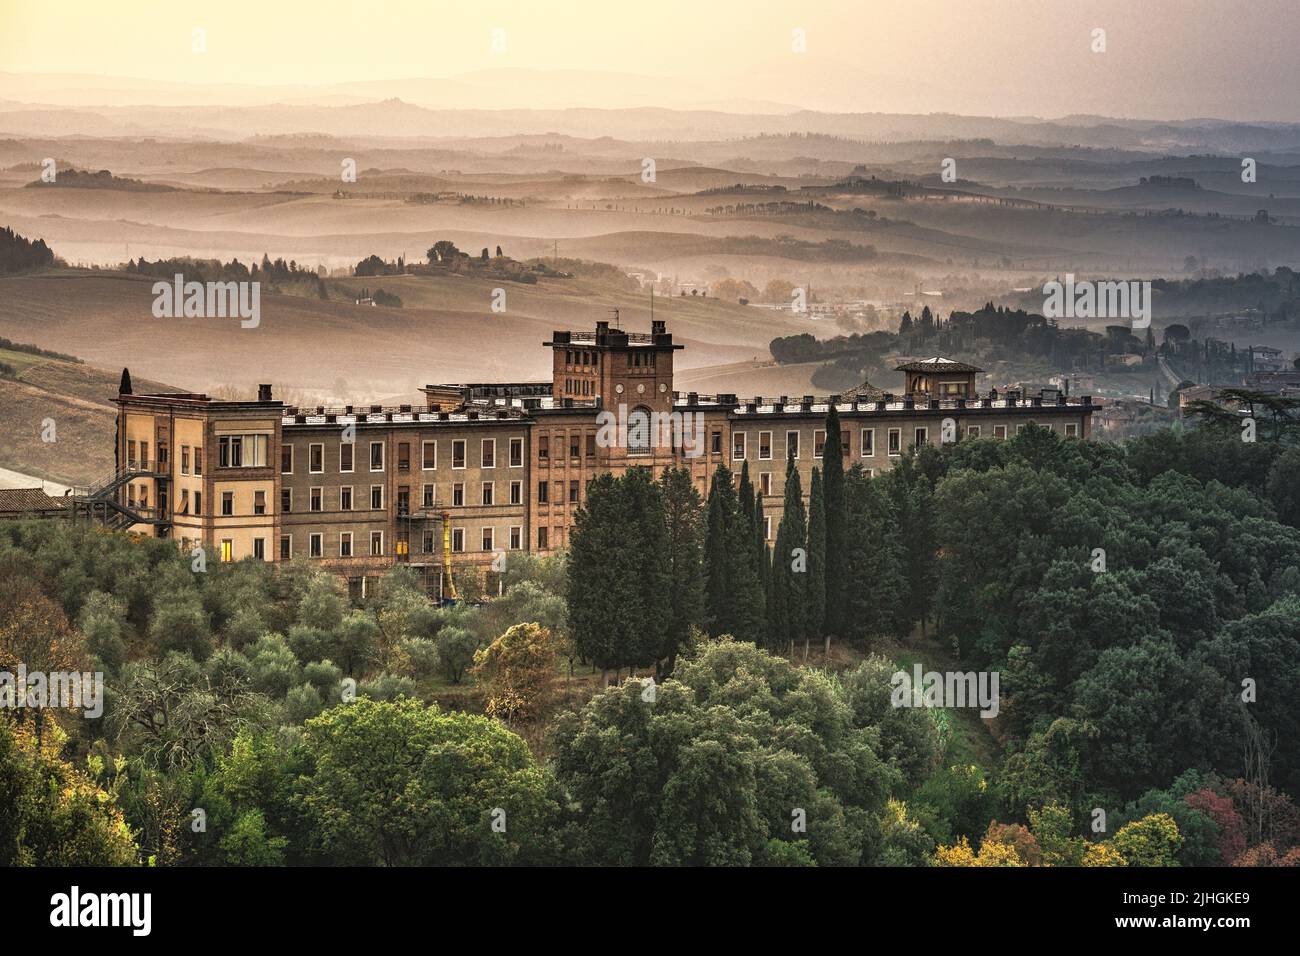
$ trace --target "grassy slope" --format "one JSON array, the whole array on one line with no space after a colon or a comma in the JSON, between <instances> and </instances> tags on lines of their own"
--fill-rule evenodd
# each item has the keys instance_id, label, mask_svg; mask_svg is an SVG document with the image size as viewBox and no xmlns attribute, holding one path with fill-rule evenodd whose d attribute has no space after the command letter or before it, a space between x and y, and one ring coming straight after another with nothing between
<instances>
[{"instance_id":1,"label":"grassy slope","mask_svg":"<svg viewBox=\"0 0 1300 956\"><path fill-rule=\"evenodd\" d=\"M37 356L26 353L0 349L0 361L16 368L16 378L0 377L0 467L68 484L95 480L113 468L114 404L121 373ZM135 387L143 391L166 391L170 387L147 379L135 379ZM43 422L48 418L54 420L56 441L49 443L42 441Z\"/></svg>"}]
</instances>

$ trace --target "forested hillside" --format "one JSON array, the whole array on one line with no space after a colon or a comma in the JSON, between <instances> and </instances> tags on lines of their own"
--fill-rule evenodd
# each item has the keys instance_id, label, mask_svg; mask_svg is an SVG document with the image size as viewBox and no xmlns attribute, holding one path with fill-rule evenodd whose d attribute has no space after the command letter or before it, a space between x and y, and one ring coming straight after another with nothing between
<instances>
[{"instance_id":1,"label":"forested hillside","mask_svg":"<svg viewBox=\"0 0 1300 956\"><path fill-rule=\"evenodd\" d=\"M971 441L915 454L878 479L841 467L831 439L806 511L792 470L774 550L762 543L762 505L748 477L720 471L705 501L677 471L596 479L567 556L511 559L503 597L439 608L404 568L389 573L377 597L354 605L337 579L305 564L197 563L170 544L56 522L0 524L0 668L103 670L109 687L102 717L21 708L0 712L0 788L15 794L15 813L0 823L0 861L7 863L303 864L1138 865L1294 865L1300 858L1300 709L1293 692L1300 682L1300 448L1251 443L1209 425L1114 446L1066 439L1033 427L1009 442ZM1001 675L998 714L899 704L894 675L912 664Z\"/></svg>"}]
</instances>

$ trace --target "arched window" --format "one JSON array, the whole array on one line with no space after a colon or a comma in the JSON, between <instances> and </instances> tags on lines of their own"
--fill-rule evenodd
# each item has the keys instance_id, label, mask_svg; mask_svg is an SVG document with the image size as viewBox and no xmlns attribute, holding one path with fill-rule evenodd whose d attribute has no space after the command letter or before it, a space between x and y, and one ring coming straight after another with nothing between
<instances>
[{"instance_id":1,"label":"arched window","mask_svg":"<svg viewBox=\"0 0 1300 956\"><path fill-rule=\"evenodd\" d=\"M650 455L652 451L653 440L652 431L652 418L650 410L644 406L638 406L629 413L627 424L627 446L629 455Z\"/></svg>"}]
</instances>

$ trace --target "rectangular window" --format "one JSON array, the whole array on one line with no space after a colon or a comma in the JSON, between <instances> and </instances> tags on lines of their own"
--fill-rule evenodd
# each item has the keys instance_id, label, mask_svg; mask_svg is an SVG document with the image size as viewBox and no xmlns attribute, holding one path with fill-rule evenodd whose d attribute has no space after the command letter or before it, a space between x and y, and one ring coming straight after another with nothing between
<instances>
[{"instance_id":1,"label":"rectangular window","mask_svg":"<svg viewBox=\"0 0 1300 956\"><path fill-rule=\"evenodd\" d=\"M242 467L242 436L221 436L218 438L219 458L218 463L220 467Z\"/></svg>"},{"instance_id":2,"label":"rectangular window","mask_svg":"<svg viewBox=\"0 0 1300 956\"><path fill-rule=\"evenodd\" d=\"M733 433L733 460L738 461L745 459L746 455L747 441L747 435L743 432Z\"/></svg>"},{"instance_id":3,"label":"rectangular window","mask_svg":"<svg viewBox=\"0 0 1300 956\"><path fill-rule=\"evenodd\" d=\"M967 437L973 439L979 439L981 432L981 427L978 425L969 425L967 428Z\"/></svg>"},{"instance_id":4,"label":"rectangular window","mask_svg":"<svg viewBox=\"0 0 1300 956\"><path fill-rule=\"evenodd\" d=\"M222 492L221 511L221 516L232 516L234 513L234 497L233 492Z\"/></svg>"},{"instance_id":5,"label":"rectangular window","mask_svg":"<svg viewBox=\"0 0 1300 956\"><path fill-rule=\"evenodd\" d=\"M370 471L384 471L384 442L370 442Z\"/></svg>"},{"instance_id":6,"label":"rectangular window","mask_svg":"<svg viewBox=\"0 0 1300 956\"><path fill-rule=\"evenodd\" d=\"M422 507L429 510L435 506L435 501L436 485L431 483L427 483L422 486Z\"/></svg>"},{"instance_id":7,"label":"rectangular window","mask_svg":"<svg viewBox=\"0 0 1300 956\"><path fill-rule=\"evenodd\" d=\"M265 552L265 538L253 538L253 557L258 560L265 561L266 557Z\"/></svg>"},{"instance_id":8,"label":"rectangular window","mask_svg":"<svg viewBox=\"0 0 1300 956\"><path fill-rule=\"evenodd\" d=\"M825 430L819 429L814 431L814 440L813 459L821 459L823 455L826 438L826 434Z\"/></svg>"},{"instance_id":9,"label":"rectangular window","mask_svg":"<svg viewBox=\"0 0 1300 956\"><path fill-rule=\"evenodd\" d=\"M860 440L861 444L861 457L871 457L875 455L874 440L875 429L863 428L861 432Z\"/></svg>"},{"instance_id":10,"label":"rectangular window","mask_svg":"<svg viewBox=\"0 0 1300 956\"><path fill-rule=\"evenodd\" d=\"M523 438L511 438L509 442L509 463L510 467L522 467L523 463Z\"/></svg>"},{"instance_id":11,"label":"rectangular window","mask_svg":"<svg viewBox=\"0 0 1300 956\"><path fill-rule=\"evenodd\" d=\"M538 549L545 550L549 548L548 535L548 529L545 527L538 527Z\"/></svg>"},{"instance_id":12,"label":"rectangular window","mask_svg":"<svg viewBox=\"0 0 1300 956\"><path fill-rule=\"evenodd\" d=\"M453 440L453 448L452 469L464 469L466 466L466 440Z\"/></svg>"},{"instance_id":13,"label":"rectangular window","mask_svg":"<svg viewBox=\"0 0 1300 956\"><path fill-rule=\"evenodd\" d=\"M194 493L194 516L200 516L203 514L202 507L202 492L197 489Z\"/></svg>"},{"instance_id":14,"label":"rectangular window","mask_svg":"<svg viewBox=\"0 0 1300 956\"><path fill-rule=\"evenodd\" d=\"M481 439L481 468L486 469L495 468L495 450L496 444L495 439Z\"/></svg>"},{"instance_id":15,"label":"rectangular window","mask_svg":"<svg viewBox=\"0 0 1300 956\"><path fill-rule=\"evenodd\" d=\"M266 494L265 490L256 490L254 493L254 500L253 513L256 515L266 515Z\"/></svg>"},{"instance_id":16,"label":"rectangular window","mask_svg":"<svg viewBox=\"0 0 1300 956\"><path fill-rule=\"evenodd\" d=\"M283 443L281 447L281 474L292 474L293 470L293 445L288 443Z\"/></svg>"},{"instance_id":17,"label":"rectangular window","mask_svg":"<svg viewBox=\"0 0 1300 956\"><path fill-rule=\"evenodd\" d=\"M340 486L340 510L345 511L349 511L353 510L353 486Z\"/></svg>"},{"instance_id":18,"label":"rectangular window","mask_svg":"<svg viewBox=\"0 0 1300 956\"><path fill-rule=\"evenodd\" d=\"M509 550L519 550L522 546L522 526L511 526L509 529Z\"/></svg>"},{"instance_id":19,"label":"rectangular window","mask_svg":"<svg viewBox=\"0 0 1300 956\"><path fill-rule=\"evenodd\" d=\"M1000 440L1005 440L1007 436L1007 430L1005 425L995 425L993 429L994 438Z\"/></svg>"},{"instance_id":20,"label":"rectangular window","mask_svg":"<svg viewBox=\"0 0 1300 956\"><path fill-rule=\"evenodd\" d=\"M433 552L434 548L434 531L427 529L422 532L422 552L428 554Z\"/></svg>"},{"instance_id":21,"label":"rectangular window","mask_svg":"<svg viewBox=\"0 0 1300 956\"><path fill-rule=\"evenodd\" d=\"M370 531L370 555L378 557L384 555L383 531Z\"/></svg>"},{"instance_id":22,"label":"rectangular window","mask_svg":"<svg viewBox=\"0 0 1300 956\"><path fill-rule=\"evenodd\" d=\"M510 504L517 505L522 503L522 481L516 480L510 482Z\"/></svg>"},{"instance_id":23,"label":"rectangular window","mask_svg":"<svg viewBox=\"0 0 1300 956\"><path fill-rule=\"evenodd\" d=\"M772 523L773 519L770 515L764 517L765 529L764 536L766 540L772 540Z\"/></svg>"},{"instance_id":24,"label":"rectangular window","mask_svg":"<svg viewBox=\"0 0 1300 956\"><path fill-rule=\"evenodd\" d=\"M409 554L409 543L407 540L399 539L395 541L395 553L398 555L405 555Z\"/></svg>"},{"instance_id":25,"label":"rectangular window","mask_svg":"<svg viewBox=\"0 0 1300 956\"><path fill-rule=\"evenodd\" d=\"M340 534L339 545L339 553L340 557L349 558L353 556L352 548L353 542L353 534L350 532L344 532Z\"/></svg>"},{"instance_id":26,"label":"rectangular window","mask_svg":"<svg viewBox=\"0 0 1300 956\"><path fill-rule=\"evenodd\" d=\"M549 437L544 435L538 437L538 458L539 462L544 462L549 461Z\"/></svg>"},{"instance_id":27,"label":"rectangular window","mask_svg":"<svg viewBox=\"0 0 1300 956\"><path fill-rule=\"evenodd\" d=\"M1067 438L1078 437L1078 425L1075 423L1065 423L1065 435Z\"/></svg>"},{"instance_id":28,"label":"rectangular window","mask_svg":"<svg viewBox=\"0 0 1300 956\"><path fill-rule=\"evenodd\" d=\"M355 445L351 442L341 442L339 448L340 472L345 473L349 473L354 471L354 455Z\"/></svg>"},{"instance_id":29,"label":"rectangular window","mask_svg":"<svg viewBox=\"0 0 1300 956\"><path fill-rule=\"evenodd\" d=\"M135 440L128 440L127 445L127 449L128 467L134 470L137 465L137 444Z\"/></svg>"},{"instance_id":30,"label":"rectangular window","mask_svg":"<svg viewBox=\"0 0 1300 956\"><path fill-rule=\"evenodd\" d=\"M887 454L891 457L895 457L901 455L901 429L897 428L889 428L887 435Z\"/></svg>"},{"instance_id":31,"label":"rectangular window","mask_svg":"<svg viewBox=\"0 0 1300 956\"><path fill-rule=\"evenodd\" d=\"M398 442L398 471L403 473L410 471L411 464L410 459L410 446L409 442Z\"/></svg>"},{"instance_id":32,"label":"rectangular window","mask_svg":"<svg viewBox=\"0 0 1300 956\"><path fill-rule=\"evenodd\" d=\"M464 504L464 482L458 482L453 484L452 499L452 503L453 507L462 507Z\"/></svg>"},{"instance_id":33,"label":"rectangular window","mask_svg":"<svg viewBox=\"0 0 1300 956\"><path fill-rule=\"evenodd\" d=\"M223 468L266 467L269 441L269 436L264 434L251 434L249 435L223 435L218 437L218 465Z\"/></svg>"},{"instance_id":34,"label":"rectangular window","mask_svg":"<svg viewBox=\"0 0 1300 956\"><path fill-rule=\"evenodd\" d=\"M723 451L722 431L713 431L711 435L711 443L710 448L712 454L721 455Z\"/></svg>"},{"instance_id":35,"label":"rectangular window","mask_svg":"<svg viewBox=\"0 0 1300 956\"><path fill-rule=\"evenodd\" d=\"M291 559L292 553L292 535L282 534L280 537L280 559L286 561Z\"/></svg>"},{"instance_id":36,"label":"rectangular window","mask_svg":"<svg viewBox=\"0 0 1300 956\"><path fill-rule=\"evenodd\" d=\"M914 446L918 448L928 444L928 429L924 427L917 427L914 431Z\"/></svg>"},{"instance_id":37,"label":"rectangular window","mask_svg":"<svg viewBox=\"0 0 1300 956\"><path fill-rule=\"evenodd\" d=\"M189 510L189 489L181 489L181 505L179 514L183 515L187 515Z\"/></svg>"},{"instance_id":38,"label":"rectangular window","mask_svg":"<svg viewBox=\"0 0 1300 956\"><path fill-rule=\"evenodd\" d=\"M581 435L577 432L572 432L569 436L569 455L571 459L576 459L580 457L581 451Z\"/></svg>"},{"instance_id":39,"label":"rectangular window","mask_svg":"<svg viewBox=\"0 0 1300 956\"><path fill-rule=\"evenodd\" d=\"M282 513L291 513L292 509L292 488L281 488L281 504L280 509Z\"/></svg>"},{"instance_id":40,"label":"rectangular window","mask_svg":"<svg viewBox=\"0 0 1300 956\"><path fill-rule=\"evenodd\" d=\"M142 468L146 470L152 470L152 463L149 456L149 452L150 446L148 441L140 441L140 463Z\"/></svg>"},{"instance_id":41,"label":"rectangular window","mask_svg":"<svg viewBox=\"0 0 1300 956\"><path fill-rule=\"evenodd\" d=\"M588 433L585 437L585 456L590 459L596 458L596 450L597 446L595 433Z\"/></svg>"},{"instance_id":42,"label":"rectangular window","mask_svg":"<svg viewBox=\"0 0 1300 956\"><path fill-rule=\"evenodd\" d=\"M323 444L314 443L309 446L309 473L318 474L323 472Z\"/></svg>"},{"instance_id":43,"label":"rectangular window","mask_svg":"<svg viewBox=\"0 0 1300 956\"><path fill-rule=\"evenodd\" d=\"M579 501L579 496L580 490L578 480L574 479L569 481L569 488L568 501L572 504L577 504Z\"/></svg>"},{"instance_id":44,"label":"rectangular window","mask_svg":"<svg viewBox=\"0 0 1300 956\"><path fill-rule=\"evenodd\" d=\"M481 551L490 552L494 550L494 528L486 527L482 529L481 541L482 545Z\"/></svg>"},{"instance_id":45,"label":"rectangular window","mask_svg":"<svg viewBox=\"0 0 1300 956\"><path fill-rule=\"evenodd\" d=\"M538 504L549 504L549 481L540 481L538 484Z\"/></svg>"},{"instance_id":46,"label":"rectangular window","mask_svg":"<svg viewBox=\"0 0 1300 956\"><path fill-rule=\"evenodd\" d=\"M190 449L188 445L182 445L181 450L181 471L182 475L188 475L190 468Z\"/></svg>"},{"instance_id":47,"label":"rectangular window","mask_svg":"<svg viewBox=\"0 0 1300 956\"><path fill-rule=\"evenodd\" d=\"M764 496L769 496L771 493L771 472L765 472L760 474L759 479L759 483L760 493Z\"/></svg>"},{"instance_id":48,"label":"rectangular window","mask_svg":"<svg viewBox=\"0 0 1300 956\"><path fill-rule=\"evenodd\" d=\"M465 551L464 534L464 528L454 528L452 531L452 552L461 553Z\"/></svg>"},{"instance_id":49,"label":"rectangular window","mask_svg":"<svg viewBox=\"0 0 1300 956\"><path fill-rule=\"evenodd\" d=\"M398 516L406 516L410 514L410 491L408 486L400 486L397 492L397 500L396 507Z\"/></svg>"},{"instance_id":50,"label":"rectangular window","mask_svg":"<svg viewBox=\"0 0 1300 956\"><path fill-rule=\"evenodd\" d=\"M220 560L223 562L229 562L233 560L233 543L232 539L222 539L220 543Z\"/></svg>"},{"instance_id":51,"label":"rectangular window","mask_svg":"<svg viewBox=\"0 0 1300 956\"><path fill-rule=\"evenodd\" d=\"M772 433L769 431L759 431L759 460L771 460L772 456Z\"/></svg>"},{"instance_id":52,"label":"rectangular window","mask_svg":"<svg viewBox=\"0 0 1300 956\"><path fill-rule=\"evenodd\" d=\"M309 493L309 511L314 512L321 512L323 509L323 489L320 487L311 487Z\"/></svg>"},{"instance_id":53,"label":"rectangular window","mask_svg":"<svg viewBox=\"0 0 1300 956\"><path fill-rule=\"evenodd\" d=\"M795 459L799 459L799 441L800 433L797 431L786 431L786 448L787 456Z\"/></svg>"},{"instance_id":54,"label":"rectangular window","mask_svg":"<svg viewBox=\"0 0 1300 956\"><path fill-rule=\"evenodd\" d=\"M1025 426L1024 422L1016 425L1016 434L1019 435L1023 430Z\"/></svg>"},{"instance_id":55,"label":"rectangular window","mask_svg":"<svg viewBox=\"0 0 1300 956\"><path fill-rule=\"evenodd\" d=\"M203 474L203 450L201 446L194 447L194 476L200 476Z\"/></svg>"},{"instance_id":56,"label":"rectangular window","mask_svg":"<svg viewBox=\"0 0 1300 956\"><path fill-rule=\"evenodd\" d=\"M437 466L437 444L436 440L427 440L422 442L422 470L435 470Z\"/></svg>"},{"instance_id":57,"label":"rectangular window","mask_svg":"<svg viewBox=\"0 0 1300 956\"><path fill-rule=\"evenodd\" d=\"M486 506L490 506L494 504L494 482L489 481L482 483L482 505Z\"/></svg>"},{"instance_id":58,"label":"rectangular window","mask_svg":"<svg viewBox=\"0 0 1300 956\"><path fill-rule=\"evenodd\" d=\"M384 506L384 485L372 485L370 491L370 504L371 510L382 510Z\"/></svg>"}]
</instances>

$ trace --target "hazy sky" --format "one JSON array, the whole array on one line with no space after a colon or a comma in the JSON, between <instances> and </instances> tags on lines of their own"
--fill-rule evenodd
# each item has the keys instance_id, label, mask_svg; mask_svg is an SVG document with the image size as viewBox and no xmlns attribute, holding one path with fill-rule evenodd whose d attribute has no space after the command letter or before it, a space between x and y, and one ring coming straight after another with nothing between
<instances>
[{"instance_id":1,"label":"hazy sky","mask_svg":"<svg viewBox=\"0 0 1300 956\"><path fill-rule=\"evenodd\" d=\"M0 0L0 70L9 72L94 73L187 83L314 84L451 75L496 68L614 71L663 78L666 105L679 105L683 86L701 103L743 99L846 111L931 111L1058 116L1083 112L1142 117L1300 120L1300 0L807 0L483 0L366 0L362 2L239 0L200 3L181 0ZM609 76L597 88L573 81L570 105L608 105L625 80ZM1106 30L1106 52L1091 51L1093 28ZM205 30L207 52L192 52L193 29ZM805 30L807 52L792 51L792 30ZM492 49L495 29L503 30L504 50ZM507 91L496 106L517 106ZM0 98L18 98L0 82Z\"/></svg>"}]
</instances>

